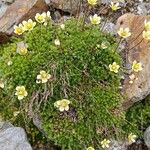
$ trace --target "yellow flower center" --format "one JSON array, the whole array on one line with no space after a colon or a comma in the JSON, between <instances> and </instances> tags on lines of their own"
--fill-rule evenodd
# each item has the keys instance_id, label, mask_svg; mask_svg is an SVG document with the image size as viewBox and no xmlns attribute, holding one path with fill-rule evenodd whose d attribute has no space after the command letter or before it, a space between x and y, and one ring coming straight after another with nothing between
<instances>
[{"instance_id":1,"label":"yellow flower center","mask_svg":"<svg viewBox=\"0 0 150 150\"><path fill-rule=\"evenodd\" d=\"M47 78L48 76L48 74L46 73L42 73L41 76L43 78Z\"/></svg>"},{"instance_id":2,"label":"yellow flower center","mask_svg":"<svg viewBox=\"0 0 150 150\"><path fill-rule=\"evenodd\" d=\"M17 33L22 33L24 31L20 28L18 28L16 29Z\"/></svg>"},{"instance_id":3,"label":"yellow flower center","mask_svg":"<svg viewBox=\"0 0 150 150\"><path fill-rule=\"evenodd\" d=\"M112 6L113 11L114 10L118 9L117 8L116 5Z\"/></svg>"},{"instance_id":4,"label":"yellow flower center","mask_svg":"<svg viewBox=\"0 0 150 150\"><path fill-rule=\"evenodd\" d=\"M122 34L121 32L122 36L126 36L127 34L127 32L122 32Z\"/></svg>"},{"instance_id":5,"label":"yellow flower center","mask_svg":"<svg viewBox=\"0 0 150 150\"><path fill-rule=\"evenodd\" d=\"M61 106L64 107L68 106L68 103L66 101L62 101Z\"/></svg>"},{"instance_id":6,"label":"yellow flower center","mask_svg":"<svg viewBox=\"0 0 150 150\"><path fill-rule=\"evenodd\" d=\"M28 24L27 22L27 27L28 29L32 29L33 25L33 24L29 22Z\"/></svg>"},{"instance_id":7,"label":"yellow flower center","mask_svg":"<svg viewBox=\"0 0 150 150\"><path fill-rule=\"evenodd\" d=\"M117 66L116 65L112 65L112 70L116 70L117 68Z\"/></svg>"},{"instance_id":8,"label":"yellow flower center","mask_svg":"<svg viewBox=\"0 0 150 150\"><path fill-rule=\"evenodd\" d=\"M95 25L97 22L97 18L93 18L93 20L92 20Z\"/></svg>"},{"instance_id":9,"label":"yellow flower center","mask_svg":"<svg viewBox=\"0 0 150 150\"><path fill-rule=\"evenodd\" d=\"M24 55L27 54L28 51L27 48L20 48L19 53L20 55Z\"/></svg>"},{"instance_id":10,"label":"yellow flower center","mask_svg":"<svg viewBox=\"0 0 150 150\"><path fill-rule=\"evenodd\" d=\"M18 90L17 92L18 94L16 95L20 96L24 96L25 95L25 91L23 90Z\"/></svg>"},{"instance_id":11,"label":"yellow flower center","mask_svg":"<svg viewBox=\"0 0 150 150\"><path fill-rule=\"evenodd\" d=\"M139 64L135 64L133 68L136 70L137 70L141 67L140 66Z\"/></svg>"},{"instance_id":12,"label":"yellow flower center","mask_svg":"<svg viewBox=\"0 0 150 150\"><path fill-rule=\"evenodd\" d=\"M42 22L44 18L42 17L44 16L38 16L38 18L37 18L39 22Z\"/></svg>"}]
</instances>

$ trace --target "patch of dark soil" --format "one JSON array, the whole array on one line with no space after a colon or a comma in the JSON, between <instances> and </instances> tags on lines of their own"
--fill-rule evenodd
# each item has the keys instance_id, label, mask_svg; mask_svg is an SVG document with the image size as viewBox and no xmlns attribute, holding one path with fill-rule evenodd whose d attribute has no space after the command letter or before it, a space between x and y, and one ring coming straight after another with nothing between
<instances>
[{"instance_id":1,"label":"patch of dark soil","mask_svg":"<svg viewBox=\"0 0 150 150\"><path fill-rule=\"evenodd\" d=\"M138 140L134 143L129 146L127 150L150 150L148 148L144 142L143 138L142 140L140 139Z\"/></svg>"}]
</instances>

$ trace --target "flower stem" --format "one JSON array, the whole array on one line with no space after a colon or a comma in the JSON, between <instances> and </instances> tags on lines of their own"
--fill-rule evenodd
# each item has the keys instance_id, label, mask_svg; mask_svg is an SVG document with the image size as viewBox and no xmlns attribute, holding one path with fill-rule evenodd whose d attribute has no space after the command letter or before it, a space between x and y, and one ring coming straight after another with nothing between
<instances>
[{"instance_id":1,"label":"flower stem","mask_svg":"<svg viewBox=\"0 0 150 150\"><path fill-rule=\"evenodd\" d=\"M78 4L78 7L76 15L76 16L79 21L81 9L82 2L81 1L83 0L80 0Z\"/></svg>"},{"instance_id":2,"label":"flower stem","mask_svg":"<svg viewBox=\"0 0 150 150\"><path fill-rule=\"evenodd\" d=\"M117 46L114 51L115 54L116 52L117 51L119 47L121 42L122 42L122 38L121 37L117 45Z\"/></svg>"},{"instance_id":3,"label":"flower stem","mask_svg":"<svg viewBox=\"0 0 150 150\"><path fill-rule=\"evenodd\" d=\"M85 9L85 14L83 18L82 31L84 29L86 18L88 14L90 7L88 4L86 11Z\"/></svg>"}]
</instances>

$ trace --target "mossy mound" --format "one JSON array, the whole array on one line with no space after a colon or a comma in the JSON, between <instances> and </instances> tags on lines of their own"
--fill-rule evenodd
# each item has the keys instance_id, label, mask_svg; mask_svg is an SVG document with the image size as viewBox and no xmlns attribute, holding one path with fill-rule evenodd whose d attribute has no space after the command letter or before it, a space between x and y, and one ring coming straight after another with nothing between
<instances>
[{"instance_id":1,"label":"mossy mound","mask_svg":"<svg viewBox=\"0 0 150 150\"><path fill-rule=\"evenodd\" d=\"M124 115L120 109L121 108L122 98L119 92L120 80L120 75L110 71L108 66L114 62L115 62L121 66L122 61L120 56L116 51L117 44L113 37L100 31L98 27L87 24L83 29L82 27L82 23L73 18L65 22L65 30L61 29L59 24L50 24L48 27L40 26L35 27L32 31L25 34L21 39L13 40L13 42L8 44L1 48L2 50L2 55L0 58L0 77L5 83L5 87L1 93L1 99L6 100L6 103L1 103L4 108L3 112L5 113L5 106L9 100L14 104L9 105L17 108L13 109L19 109L21 103L21 107L25 112L29 111L27 106L30 104L36 94L38 95L35 100L36 101L33 105L33 110L41 114L43 121L43 127L49 138L62 148L62 150L82 150L91 145L96 148L100 148L100 141L106 138L118 137L122 132L122 124L124 120ZM64 98L69 99L71 102L69 111L61 112L53 106L56 101ZM52 79L45 84L36 84L36 78L41 70L45 70L52 75ZM29 96L22 101L19 102L14 94L15 92L15 88L19 85L25 86ZM28 44L28 53L22 57L17 51L17 41L23 41ZM55 40L59 39L61 45L55 45ZM106 43L108 44L106 48L101 47L102 43ZM8 67L8 61L13 63ZM10 116L14 113L9 113Z\"/></svg>"}]
</instances>

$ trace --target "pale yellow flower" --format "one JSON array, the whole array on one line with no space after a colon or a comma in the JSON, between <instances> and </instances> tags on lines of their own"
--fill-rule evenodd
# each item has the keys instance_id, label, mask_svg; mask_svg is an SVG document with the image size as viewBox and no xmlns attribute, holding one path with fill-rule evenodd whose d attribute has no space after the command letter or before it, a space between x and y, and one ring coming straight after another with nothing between
<instances>
[{"instance_id":1,"label":"pale yellow flower","mask_svg":"<svg viewBox=\"0 0 150 150\"><path fill-rule=\"evenodd\" d=\"M28 48L27 50L28 46L28 45L22 41L20 42L18 42L17 45L17 53L19 53L21 55L26 55L28 52Z\"/></svg>"},{"instance_id":2,"label":"pale yellow flower","mask_svg":"<svg viewBox=\"0 0 150 150\"><path fill-rule=\"evenodd\" d=\"M94 16L90 16L90 20L93 25L97 25L100 24L101 20L101 16L100 18L96 13Z\"/></svg>"},{"instance_id":3,"label":"pale yellow flower","mask_svg":"<svg viewBox=\"0 0 150 150\"><path fill-rule=\"evenodd\" d=\"M144 23L144 27L146 31L150 30L150 21L145 20Z\"/></svg>"},{"instance_id":4,"label":"pale yellow flower","mask_svg":"<svg viewBox=\"0 0 150 150\"><path fill-rule=\"evenodd\" d=\"M45 19L44 26L47 26L48 22L51 20L51 16L49 10L46 14L45 12L46 16Z\"/></svg>"},{"instance_id":5,"label":"pale yellow flower","mask_svg":"<svg viewBox=\"0 0 150 150\"><path fill-rule=\"evenodd\" d=\"M133 84L134 80L138 80L138 78L135 78L137 77L133 74L132 73L129 77L130 80L129 81L130 84Z\"/></svg>"},{"instance_id":6,"label":"pale yellow flower","mask_svg":"<svg viewBox=\"0 0 150 150\"><path fill-rule=\"evenodd\" d=\"M101 47L100 44L97 44L96 47L99 48Z\"/></svg>"},{"instance_id":7,"label":"pale yellow flower","mask_svg":"<svg viewBox=\"0 0 150 150\"><path fill-rule=\"evenodd\" d=\"M126 38L132 35L131 34L131 33L129 28L125 28L124 30L124 28L120 28L118 32L119 36L124 37L122 38Z\"/></svg>"},{"instance_id":8,"label":"pale yellow flower","mask_svg":"<svg viewBox=\"0 0 150 150\"><path fill-rule=\"evenodd\" d=\"M85 150L96 150L92 147L89 147Z\"/></svg>"},{"instance_id":9,"label":"pale yellow flower","mask_svg":"<svg viewBox=\"0 0 150 150\"><path fill-rule=\"evenodd\" d=\"M93 6L97 4L97 0L86 0L89 2L87 3Z\"/></svg>"},{"instance_id":10,"label":"pale yellow flower","mask_svg":"<svg viewBox=\"0 0 150 150\"><path fill-rule=\"evenodd\" d=\"M18 53L21 55L26 55L28 51L28 49L24 47L25 48L20 48Z\"/></svg>"},{"instance_id":11,"label":"pale yellow flower","mask_svg":"<svg viewBox=\"0 0 150 150\"><path fill-rule=\"evenodd\" d=\"M130 142L135 142L135 141L137 137L137 136L132 133L131 132L128 136L129 143Z\"/></svg>"},{"instance_id":12,"label":"pale yellow flower","mask_svg":"<svg viewBox=\"0 0 150 150\"><path fill-rule=\"evenodd\" d=\"M118 73L118 71L120 67L119 64L118 66L116 62L113 62L113 64L110 64L109 67L110 71L117 73Z\"/></svg>"},{"instance_id":13,"label":"pale yellow flower","mask_svg":"<svg viewBox=\"0 0 150 150\"><path fill-rule=\"evenodd\" d=\"M60 40L59 39L55 39L54 43L55 43L56 46L60 46Z\"/></svg>"},{"instance_id":14,"label":"pale yellow flower","mask_svg":"<svg viewBox=\"0 0 150 150\"><path fill-rule=\"evenodd\" d=\"M53 105L59 109L59 111L63 112L64 111L68 111L69 109L69 107L70 101L66 99L61 99L63 100L59 100L54 103L55 104Z\"/></svg>"},{"instance_id":15,"label":"pale yellow flower","mask_svg":"<svg viewBox=\"0 0 150 150\"><path fill-rule=\"evenodd\" d=\"M101 44L101 48L104 49L108 48L109 44L109 42L105 41L104 40Z\"/></svg>"},{"instance_id":16,"label":"pale yellow flower","mask_svg":"<svg viewBox=\"0 0 150 150\"><path fill-rule=\"evenodd\" d=\"M38 23L44 23L46 20L46 16L47 14L45 12L41 14L38 13L36 14L35 19Z\"/></svg>"},{"instance_id":17,"label":"pale yellow flower","mask_svg":"<svg viewBox=\"0 0 150 150\"><path fill-rule=\"evenodd\" d=\"M32 19L27 20L29 21L24 21L22 22L24 26L24 28L27 32L29 29L29 31L33 30L34 26L35 28L36 22L33 22Z\"/></svg>"},{"instance_id":18,"label":"pale yellow flower","mask_svg":"<svg viewBox=\"0 0 150 150\"><path fill-rule=\"evenodd\" d=\"M46 16L46 17L49 21L51 18L50 11L47 11Z\"/></svg>"},{"instance_id":19,"label":"pale yellow flower","mask_svg":"<svg viewBox=\"0 0 150 150\"><path fill-rule=\"evenodd\" d=\"M132 69L135 73L136 72L142 71L143 67L142 69L142 64L137 62L136 59L134 62L133 60Z\"/></svg>"},{"instance_id":20,"label":"pale yellow flower","mask_svg":"<svg viewBox=\"0 0 150 150\"><path fill-rule=\"evenodd\" d=\"M133 74L132 74L128 77L132 80L133 80L137 77Z\"/></svg>"},{"instance_id":21,"label":"pale yellow flower","mask_svg":"<svg viewBox=\"0 0 150 150\"><path fill-rule=\"evenodd\" d=\"M132 84L133 84L133 80L130 80L129 83Z\"/></svg>"},{"instance_id":22,"label":"pale yellow flower","mask_svg":"<svg viewBox=\"0 0 150 150\"><path fill-rule=\"evenodd\" d=\"M17 115L21 112L19 111L15 111L13 114L14 117L19 116Z\"/></svg>"},{"instance_id":23,"label":"pale yellow flower","mask_svg":"<svg viewBox=\"0 0 150 150\"><path fill-rule=\"evenodd\" d=\"M14 63L12 61L8 61L7 64L9 66L10 66Z\"/></svg>"},{"instance_id":24,"label":"pale yellow flower","mask_svg":"<svg viewBox=\"0 0 150 150\"><path fill-rule=\"evenodd\" d=\"M117 2L118 3L111 2L111 5L110 6L113 11L115 11L121 8L120 6L119 8L119 3Z\"/></svg>"},{"instance_id":25,"label":"pale yellow flower","mask_svg":"<svg viewBox=\"0 0 150 150\"><path fill-rule=\"evenodd\" d=\"M51 77L51 75L47 73L47 72L42 70L42 72L41 70L39 75L37 75L37 80L41 80L42 84L43 83L49 82L48 81Z\"/></svg>"},{"instance_id":26,"label":"pale yellow flower","mask_svg":"<svg viewBox=\"0 0 150 150\"><path fill-rule=\"evenodd\" d=\"M21 24L20 23L17 27L15 24L14 29L14 33L20 35L24 33L25 29L23 25Z\"/></svg>"},{"instance_id":27,"label":"pale yellow flower","mask_svg":"<svg viewBox=\"0 0 150 150\"><path fill-rule=\"evenodd\" d=\"M21 100L28 95L28 94L24 86L18 86L16 87L16 91L15 95L18 96L18 99Z\"/></svg>"},{"instance_id":28,"label":"pale yellow flower","mask_svg":"<svg viewBox=\"0 0 150 150\"><path fill-rule=\"evenodd\" d=\"M63 31L65 28L65 24L61 24L60 27Z\"/></svg>"},{"instance_id":29,"label":"pale yellow flower","mask_svg":"<svg viewBox=\"0 0 150 150\"><path fill-rule=\"evenodd\" d=\"M0 88L2 88L2 90L5 86L3 82L1 80L0 83Z\"/></svg>"},{"instance_id":30,"label":"pale yellow flower","mask_svg":"<svg viewBox=\"0 0 150 150\"><path fill-rule=\"evenodd\" d=\"M104 139L105 140L101 141L101 144L102 148L109 148L110 140Z\"/></svg>"},{"instance_id":31,"label":"pale yellow flower","mask_svg":"<svg viewBox=\"0 0 150 150\"><path fill-rule=\"evenodd\" d=\"M146 40L150 40L150 31L143 31L143 38Z\"/></svg>"}]
</instances>

